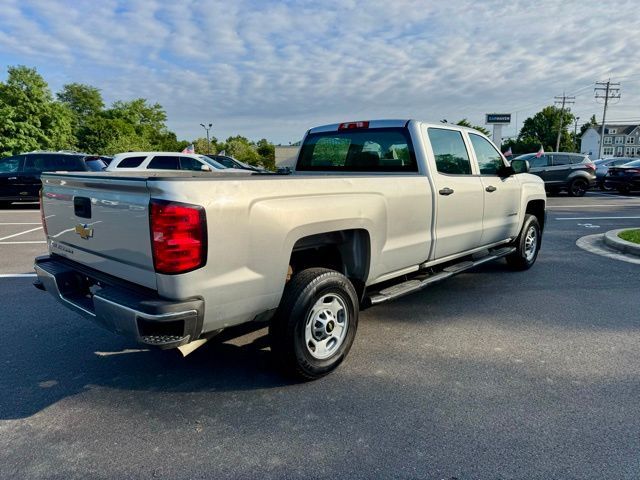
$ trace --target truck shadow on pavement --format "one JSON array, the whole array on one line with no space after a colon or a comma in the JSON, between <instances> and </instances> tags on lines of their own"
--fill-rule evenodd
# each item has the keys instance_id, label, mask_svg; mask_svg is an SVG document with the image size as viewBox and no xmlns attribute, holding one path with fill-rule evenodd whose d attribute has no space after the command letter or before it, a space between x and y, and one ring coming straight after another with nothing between
<instances>
[{"instance_id":1,"label":"truck shadow on pavement","mask_svg":"<svg viewBox=\"0 0 640 480\"><path fill-rule=\"evenodd\" d=\"M12 337L13 341L4 345L0 357L4 370L0 378L0 419L16 419L31 416L63 399L94 388L152 392L219 392L277 388L294 382L279 374L272 362L270 353L265 347L264 336L244 344L209 342L184 359L176 350L148 350L104 331L81 319L54 308L52 313L61 320L54 321L57 333L29 335L24 332Z\"/></svg>"}]
</instances>

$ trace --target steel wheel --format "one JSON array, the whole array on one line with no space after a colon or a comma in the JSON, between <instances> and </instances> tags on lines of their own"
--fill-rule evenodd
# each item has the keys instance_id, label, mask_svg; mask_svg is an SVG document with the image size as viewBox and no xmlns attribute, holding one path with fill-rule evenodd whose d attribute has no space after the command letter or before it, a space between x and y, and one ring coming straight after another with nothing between
<instances>
[{"instance_id":1,"label":"steel wheel","mask_svg":"<svg viewBox=\"0 0 640 480\"><path fill-rule=\"evenodd\" d=\"M338 294L331 293L323 296L313 305L307 317L305 325L305 341L309 354L316 359L322 360L331 357L340 347L345 339L349 324L349 317L345 302Z\"/></svg>"},{"instance_id":2,"label":"steel wheel","mask_svg":"<svg viewBox=\"0 0 640 480\"><path fill-rule=\"evenodd\" d=\"M524 255L527 262L531 262L536 255L538 238L537 230L535 226L530 226L526 234L524 241Z\"/></svg>"}]
</instances>

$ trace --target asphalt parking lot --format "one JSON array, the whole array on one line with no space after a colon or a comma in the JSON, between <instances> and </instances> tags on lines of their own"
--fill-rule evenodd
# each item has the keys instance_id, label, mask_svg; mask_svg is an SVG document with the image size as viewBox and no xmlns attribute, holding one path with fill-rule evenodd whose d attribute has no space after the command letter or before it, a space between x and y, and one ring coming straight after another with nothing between
<instances>
[{"instance_id":1,"label":"asphalt parking lot","mask_svg":"<svg viewBox=\"0 0 640 480\"><path fill-rule=\"evenodd\" d=\"M0 325L3 341L0 353L0 478L397 478L420 479L638 479L640 473L640 265L608 258L577 248L577 238L616 228L640 226L640 197L593 193L583 198L551 197L547 225L538 262L530 271L513 273L502 262L486 265L415 294L362 312L355 344L345 364L328 377L308 384L290 384L275 372L260 332L223 344L208 344L183 360L170 352L147 351L86 322L31 286L32 258L46 250L38 210L21 207L0 211Z\"/></svg>"}]
</instances>

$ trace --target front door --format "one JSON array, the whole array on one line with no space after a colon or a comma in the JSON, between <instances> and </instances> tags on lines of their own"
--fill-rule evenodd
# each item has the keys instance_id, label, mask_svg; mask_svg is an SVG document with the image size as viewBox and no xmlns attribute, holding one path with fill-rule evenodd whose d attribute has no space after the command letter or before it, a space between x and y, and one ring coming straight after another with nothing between
<instances>
[{"instance_id":1,"label":"front door","mask_svg":"<svg viewBox=\"0 0 640 480\"><path fill-rule=\"evenodd\" d=\"M483 189L480 177L473 174L470 157L462 134L459 130L429 127L426 136L431 146L435 163L436 171L430 173L435 185L436 224L435 233L435 260L475 248L480 245L482 231Z\"/></svg>"},{"instance_id":2,"label":"front door","mask_svg":"<svg viewBox=\"0 0 640 480\"><path fill-rule=\"evenodd\" d=\"M494 146L486 139L479 135L469 133L470 140L473 147L479 170L484 191L483 229L481 241L482 246L498 242L517 236L519 224L518 214L520 207L520 182L516 176L500 177L498 173L500 168L505 166L502 156Z\"/></svg>"}]
</instances>

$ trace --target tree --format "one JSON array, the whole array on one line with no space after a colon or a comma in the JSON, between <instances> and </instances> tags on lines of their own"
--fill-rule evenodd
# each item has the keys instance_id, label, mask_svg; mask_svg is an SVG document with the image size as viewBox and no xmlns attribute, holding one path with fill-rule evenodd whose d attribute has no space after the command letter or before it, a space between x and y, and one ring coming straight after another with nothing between
<instances>
[{"instance_id":1,"label":"tree","mask_svg":"<svg viewBox=\"0 0 640 480\"><path fill-rule=\"evenodd\" d=\"M257 142L257 152L261 159L261 162L264 167L270 170L275 170L275 146L264 138Z\"/></svg>"},{"instance_id":2,"label":"tree","mask_svg":"<svg viewBox=\"0 0 640 480\"><path fill-rule=\"evenodd\" d=\"M71 112L64 106L53 101L48 85L42 76L34 69L23 66L8 67L8 76L6 82L0 82L0 156L6 156L30 150L43 149L73 148L75 142L70 127Z\"/></svg>"},{"instance_id":3,"label":"tree","mask_svg":"<svg viewBox=\"0 0 640 480\"><path fill-rule=\"evenodd\" d=\"M68 106L69 108L81 122L88 117L99 114L104 109L104 103L99 89L92 86L78 83L64 84L61 91L56 94L58 101Z\"/></svg>"},{"instance_id":4,"label":"tree","mask_svg":"<svg viewBox=\"0 0 640 480\"><path fill-rule=\"evenodd\" d=\"M261 158L260 156L250 141L245 137L238 135L239 136L229 137L221 147L227 155L230 155L238 160L251 165L261 165Z\"/></svg>"},{"instance_id":5,"label":"tree","mask_svg":"<svg viewBox=\"0 0 640 480\"><path fill-rule=\"evenodd\" d=\"M573 151L573 143L567 127L572 124L574 117L572 113L566 110L560 119L561 109L554 106L547 106L533 116L525 120L522 128L519 133L518 140L527 143L542 145L546 151L554 151L559 127L562 127L562 139L560 147L561 151Z\"/></svg>"},{"instance_id":6,"label":"tree","mask_svg":"<svg viewBox=\"0 0 640 480\"><path fill-rule=\"evenodd\" d=\"M196 153L202 154L206 154L208 146L206 137L200 137L192 141ZM219 147L217 139L214 137L210 137L210 148L209 150L211 154L216 154L220 151L218 147Z\"/></svg>"}]
</instances>

